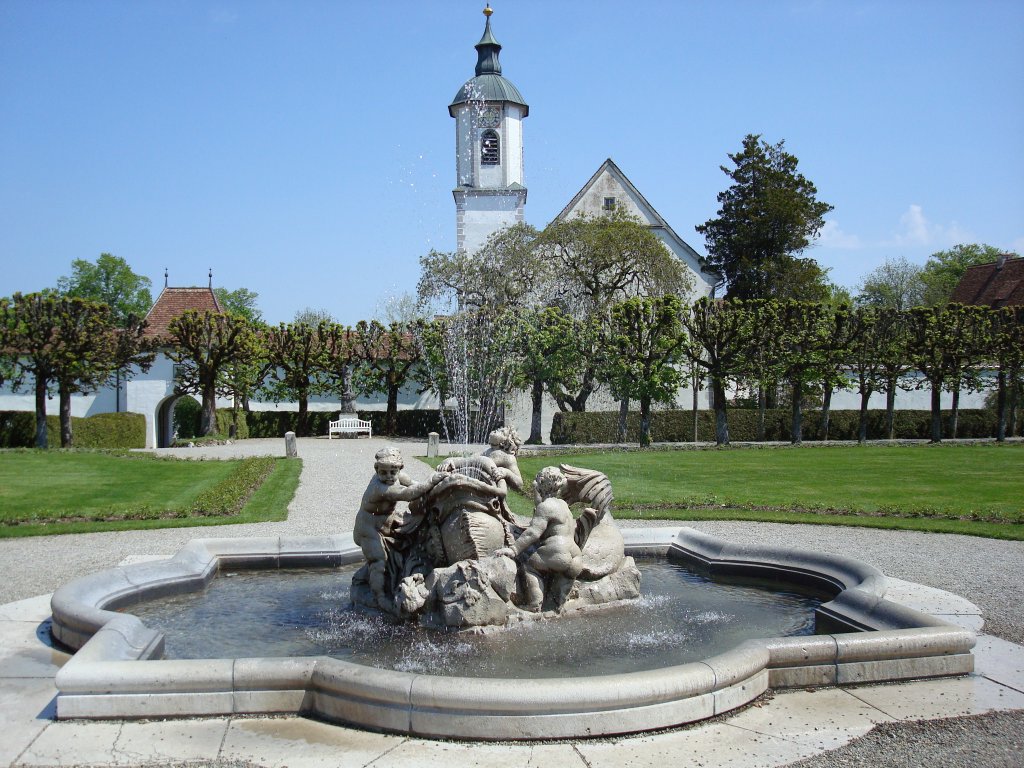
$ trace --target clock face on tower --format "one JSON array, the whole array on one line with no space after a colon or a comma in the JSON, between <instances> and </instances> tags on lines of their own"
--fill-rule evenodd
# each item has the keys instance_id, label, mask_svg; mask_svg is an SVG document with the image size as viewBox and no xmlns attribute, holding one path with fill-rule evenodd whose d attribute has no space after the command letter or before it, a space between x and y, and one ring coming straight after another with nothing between
<instances>
[{"instance_id":1,"label":"clock face on tower","mask_svg":"<svg viewBox=\"0 0 1024 768\"><path fill-rule=\"evenodd\" d=\"M485 128L494 128L499 124L501 117L500 111L495 107L486 107L479 115L479 125Z\"/></svg>"}]
</instances>

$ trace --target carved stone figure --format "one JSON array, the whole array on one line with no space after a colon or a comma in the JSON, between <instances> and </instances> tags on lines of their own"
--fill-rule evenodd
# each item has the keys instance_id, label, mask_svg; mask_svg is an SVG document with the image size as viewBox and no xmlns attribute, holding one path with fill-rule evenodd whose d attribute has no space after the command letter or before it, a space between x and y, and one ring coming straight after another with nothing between
<instances>
[{"instance_id":1,"label":"carved stone figure","mask_svg":"<svg viewBox=\"0 0 1024 768\"><path fill-rule=\"evenodd\" d=\"M414 483L402 471L404 464L398 448L385 448L375 454L374 475L363 495L353 530L353 539L361 549L366 560L366 577L377 607L393 613L393 601L386 588L388 560L395 548L395 526L399 521L394 515L398 501L415 501L431 489L444 477L436 473L428 483Z\"/></svg>"},{"instance_id":2,"label":"carved stone figure","mask_svg":"<svg viewBox=\"0 0 1024 768\"><path fill-rule=\"evenodd\" d=\"M554 607L560 607L573 583L583 569L582 552L575 540L575 522L568 504L561 497L569 484L558 467L546 467L537 474L534 484L536 503L534 516L530 524L510 547L500 549L494 554L511 558L518 558L529 550L530 554L524 564L525 610L536 612L542 610L544 599L544 578L552 578L551 592Z\"/></svg>"},{"instance_id":3,"label":"carved stone figure","mask_svg":"<svg viewBox=\"0 0 1024 768\"><path fill-rule=\"evenodd\" d=\"M515 457L519 442L514 430L503 428L491 433L488 449L481 455L446 459L427 483L412 483L402 473L401 457L395 448L378 452L375 476L364 495L354 534L368 561L353 577L352 598L355 605L430 625L463 629L502 626L537 616L549 617L595 604L638 597L640 575L631 558L625 556L622 537L608 513L612 499L611 485L602 473L563 465L542 469L534 483L536 505L532 521L518 520L506 503L508 488L521 489L524 483ZM578 501L587 505L575 521L569 506ZM396 502L410 501L408 512L398 513Z\"/></svg>"}]
</instances>

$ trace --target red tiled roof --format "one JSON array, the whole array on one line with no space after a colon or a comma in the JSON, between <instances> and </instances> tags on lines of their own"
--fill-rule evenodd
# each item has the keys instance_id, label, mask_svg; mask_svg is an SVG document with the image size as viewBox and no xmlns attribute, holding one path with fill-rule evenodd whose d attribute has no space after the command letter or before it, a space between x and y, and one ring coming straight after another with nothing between
<instances>
[{"instance_id":1,"label":"red tiled roof","mask_svg":"<svg viewBox=\"0 0 1024 768\"><path fill-rule=\"evenodd\" d=\"M965 272L951 297L952 302L973 305L984 305L996 307L1024 305L1024 258L1005 257L995 262L969 267Z\"/></svg>"},{"instance_id":2,"label":"red tiled roof","mask_svg":"<svg viewBox=\"0 0 1024 768\"><path fill-rule=\"evenodd\" d=\"M146 319L148 324L144 335L148 338L164 338L168 336L168 323L188 310L222 312L221 308L212 289L207 287L195 287L177 288L165 287L149 312Z\"/></svg>"}]
</instances>

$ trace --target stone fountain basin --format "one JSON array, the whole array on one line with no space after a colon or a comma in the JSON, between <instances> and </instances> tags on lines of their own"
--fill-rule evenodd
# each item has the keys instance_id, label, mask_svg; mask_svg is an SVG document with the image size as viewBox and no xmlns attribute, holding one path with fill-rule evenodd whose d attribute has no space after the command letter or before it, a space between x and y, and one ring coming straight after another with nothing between
<instances>
[{"instance_id":1,"label":"stone fountain basin","mask_svg":"<svg viewBox=\"0 0 1024 768\"><path fill-rule=\"evenodd\" d=\"M718 715L750 702L770 688L844 685L972 673L974 633L884 599L887 580L878 569L852 558L767 546L742 546L686 528L623 529L628 555L659 555L718 574L761 577L834 595L816 614L817 635L753 640L701 661L636 673L557 679L495 679L434 676L379 669L327 657L163 660L163 636L125 611L138 602L203 589L222 567L263 569L336 566L362 561L362 553L349 536L193 540L170 559L115 568L72 581L52 595L52 633L58 641L78 651L56 676L58 718L141 718L283 713L309 715L348 725L423 737L495 740L604 736L665 728Z\"/></svg>"}]
</instances>

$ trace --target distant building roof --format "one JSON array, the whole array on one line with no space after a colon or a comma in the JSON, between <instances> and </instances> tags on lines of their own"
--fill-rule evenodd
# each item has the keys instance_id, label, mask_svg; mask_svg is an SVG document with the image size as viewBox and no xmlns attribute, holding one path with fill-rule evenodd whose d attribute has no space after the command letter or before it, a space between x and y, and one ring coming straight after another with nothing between
<instances>
[{"instance_id":1,"label":"distant building roof","mask_svg":"<svg viewBox=\"0 0 1024 768\"><path fill-rule=\"evenodd\" d=\"M190 310L221 312L221 307L212 289L208 287L165 287L147 315L147 325L144 336L151 338L168 338L168 324L175 318Z\"/></svg>"},{"instance_id":2,"label":"distant building roof","mask_svg":"<svg viewBox=\"0 0 1024 768\"><path fill-rule=\"evenodd\" d=\"M973 305L984 305L996 307L1024 305L1024 258L1003 255L996 262L968 267L950 298L952 302Z\"/></svg>"}]
</instances>

